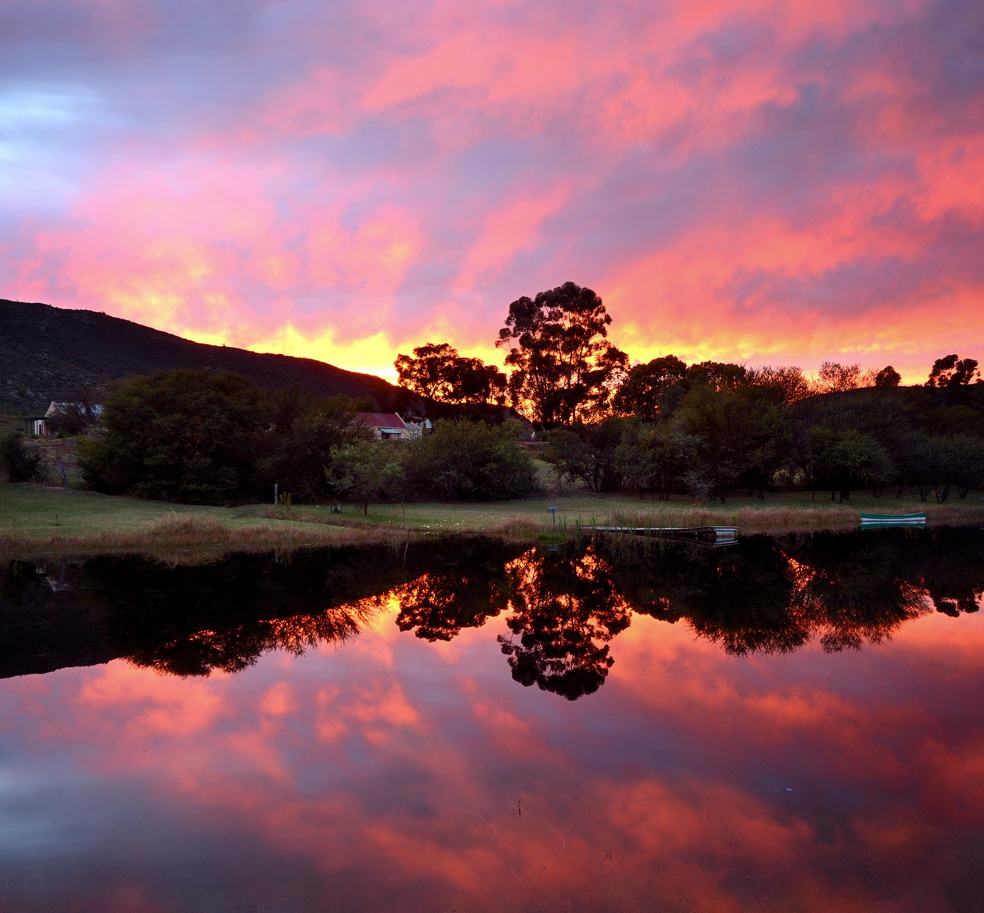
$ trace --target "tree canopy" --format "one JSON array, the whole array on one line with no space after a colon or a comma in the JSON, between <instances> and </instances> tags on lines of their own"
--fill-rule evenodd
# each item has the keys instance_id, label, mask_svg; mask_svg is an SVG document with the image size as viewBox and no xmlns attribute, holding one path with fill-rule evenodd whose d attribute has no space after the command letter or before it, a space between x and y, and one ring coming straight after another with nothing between
<instances>
[{"instance_id":1,"label":"tree canopy","mask_svg":"<svg viewBox=\"0 0 984 913\"><path fill-rule=\"evenodd\" d=\"M820 393L833 393L856 389L861 384L861 369L857 363L845 365L837 362L825 361L821 365L815 390Z\"/></svg>"},{"instance_id":2,"label":"tree canopy","mask_svg":"<svg viewBox=\"0 0 984 913\"><path fill-rule=\"evenodd\" d=\"M339 449L335 455L331 466L325 470L328 483L343 496L351 498L361 504L366 516L370 503L394 496L399 493L404 480L404 473L397 453L390 442L362 441L347 444Z\"/></svg>"},{"instance_id":3,"label":"tree canopy","mask_svg":"<svg viewBox=\"0 0 984 913\"><path fill-rule=\"evenodd\" d=\"M651 360L647 363L633 366L628 372L615 397L615 405L618 411L626 415L635 415L647 421L655 421L671 413L682 396L688 369L684 361L671 354Z\"/></svg>"},{"instance_id":4,"label":"tree canopy","mask_svg":"<svg viewBox=\"0 0 984 913\"><path fill-rule=\"evenodd\" d=\"M935 361L925 385L930 387L951 388L967 385L974 380L982 382L977 360L970 358L959 359L956 354L951 354Z\"/></svg>"},{"instance_id":5,"label":"tree canopy","mask_svg":"<svg viewBox=\"0 0 984 913\"><path fill-rule=\"evenodd\" d=\"M407 453L407 476L415 489L428 495L454 499L487 500L516 497L527 494L534 486L534 471L529 455L517 446L517 430L515 422L494 426L472 421L446 421L438 424L435 432L412 444Z\"/></svg>"},{"instance_id":6,"label":"tree canopy","mask_svg":"<svg viewBox=\"0 0 984 913\"><path fill-rule=\"evenodd\" d=\"M549 427L578 420L591 421L604 414L615 388L628 368L628 357L606 339L611 320L600 297L593 290L568 282L556 288L538 293L535 298L521 297L510 304L504 327L500 330L496 345L508 350L504 363L513 369L508 382L513 406L542 426Z\"/></svg>"},{"instance_id":7,"label":"tree canopy","mask_svg":"<svg viewBox=\"0 0 984 913\"><path fill-rule=\"evenodd\" d=\"M429 342L413 349L413 357L400 353L394 363L402 386L437 402L458 404L505 403L507 384L505 375L493 366L487 365L479 358L461 356L456 349L447 343L437 344Z\"/></svg>"},{"instance_id":8,"label":"tree canopy","mask_svg":"<svg viewBox=\"0 0 984 913\"><path fill-rule=\"evenodd\" d=\"M247 488L255 454L254 440L262 421L260 389L250 380L233 372L213 372L206 369L177 369L135 378L108 396L102 418L102 433L84 442L80 463L83 476L93 488L112 493L127 492L157 499L202 503L222 503L241 494Z\"/></svg>"},{"instance_id":9,"label":"tree canopy","mask_svg":"<svg viewBox=\"0 0 984 913\"><path fill-rule=\"evenodd\" d=\"M371 432L353 421L362 404L345 397L319 397L295 385L267 394L264 403L268 421L258 441L257 476L267 484L277 483L280 491L291 496L293 501L310 502L323 498L331 490L324 469L331 466L339 449L371 437Z\"/></svg>"},{"instance_id":10,"label":"tree canopy","mask_svg":"<svg viewBox=\"0 0 984 913\"><path fill-rule=\"evenodd\" d=\"M296 386L265 394L249 379L231 372L215 372L205 369L175 369L136 378L119 386L106 400L99 432L81 440L80 467L85 481L95 490L192 503L221 503L254 496L277 483L282 491L302 500L313 500L327 491L324 469L334 450L365 435L351 423L357 404L343 397L325 398L304 392Z\"/></svg>"}]
</instances>

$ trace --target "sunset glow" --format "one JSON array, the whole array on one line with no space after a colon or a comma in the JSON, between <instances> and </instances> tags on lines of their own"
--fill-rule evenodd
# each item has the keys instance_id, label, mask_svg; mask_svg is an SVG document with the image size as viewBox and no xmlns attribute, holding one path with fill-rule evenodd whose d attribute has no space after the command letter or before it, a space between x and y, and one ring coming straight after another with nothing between
<instances>
[{"instance_id":1,"label":"sunset glow","mask_svg":"<svg viewBox=\"0 0 984 913\"><path fill-rule=\"evenodd\" d=\"M22 802L14 807L22 818L64 836L73 850L72 866L48 862L57 853L46 843L48 892L97 861L106 883L91 884L88 910L185 909L154 881L143 854L131 889L148 894L145 907L109 897L119 876L107 862L102 822L122 820L136 801L141 823L138 851L180 861L191 833L207 837L211 854L189 868L219 879L225 854L248 854L252 865L229 875L255 891L270 867L289 859L297 888L325 897L360 888L358 909L381 909L379 898L401 889L409 909L445 909L467 897L470 909L493 910L503 890L516 897L585 897L692 896L695 911L756 910L746 886L765 884L798 910L888 909L893 877L903 871L915 898L897 909L949 912L938 877L958 887L974 877L948 868L947 829L980 829L982 749L979 739L933 712L978 679L982 638L977 619L934 616L908 626L894 646L858 654L799 656L793 672L787 656L738 661L710 643L695 643L685 627L637 617L630 637L619 638L617 670L603 692L574 707L511 682L487 630L467 629L456 640L455 688L429 690L428 682L450 682L426 647L405 636L380 651L379 632L367 632L342 646L282 662L269 655L241 676L181 680L119 663L5 681L0 701L11 722L3 736L22 750L5 761L5 788L29 794L70 757L76 773L58 795L73 795L75 803ZM891 692L896 680L933 703L896 704ZM122 809L98 786L103 781L126 785ZM940 654L932 647L936 628L958 647ZM12 708L43 706L39 727ZM95 823L64 823L80 807ZM923 866L906 865L921 850L927 856ZM948 657L948 676L937 674L942 655ZM843 878L845 856L858 872Z\"/></svg>"},{"instance_id":2,"label":"sunset glow","mask_svg":"<svg viewBox=\"0 0 984 913\"><path fill-rule=\"evenodd\" d=\"M922 383L935 359L951 352L984 360L984 6L971 0L866 0L807 5L791 2L514 2L314 3L178 4L152 0L16 0L5 5L0 32L0 297L101 311L200 341L308 357L392 378L395 354L433 340L501 365L494 341L512 300L570 281L596 289L613 318L610 338L637 362L673 352L682 359L799 365L811 373L825 360L898 369L905 383Z\"/></svg>"}]
</instances>

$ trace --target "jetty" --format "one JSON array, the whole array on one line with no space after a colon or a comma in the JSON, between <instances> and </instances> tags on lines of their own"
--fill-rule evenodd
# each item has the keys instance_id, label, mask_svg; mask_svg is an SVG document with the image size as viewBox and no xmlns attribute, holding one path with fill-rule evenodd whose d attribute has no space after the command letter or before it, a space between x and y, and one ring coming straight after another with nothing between
<instances>
[{"instance_id":1,"label":"jetty","mask_svg":"<svg viewBox=\"0 0 984 913\"><path fill-rule=\"evenodd\" d=\"M737 541L738 528L734 526L667 527L588 526L581 528L585 531L616 534L644 536L669 539L694 541L716 545L731 544Z\"/></svg>"}]
</instances>

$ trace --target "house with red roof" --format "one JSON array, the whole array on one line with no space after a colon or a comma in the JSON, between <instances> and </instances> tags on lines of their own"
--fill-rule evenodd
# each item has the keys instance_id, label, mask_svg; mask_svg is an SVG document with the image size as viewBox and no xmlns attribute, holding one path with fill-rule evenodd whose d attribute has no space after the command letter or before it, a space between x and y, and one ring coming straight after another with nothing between
<instances>
[{"instance_id":1,"label":"house with red roof","mask_svg":"<svg viewBox=\"0 0 984 913\"><path fill-rule=\"evenodd\" d=\"M413 430L402 418L398 413L363 412L356 415L352 423L367 428L372 432L374 438L378 440L409 440L420 434L414 435Z\"/></svg>"}]
</instances>

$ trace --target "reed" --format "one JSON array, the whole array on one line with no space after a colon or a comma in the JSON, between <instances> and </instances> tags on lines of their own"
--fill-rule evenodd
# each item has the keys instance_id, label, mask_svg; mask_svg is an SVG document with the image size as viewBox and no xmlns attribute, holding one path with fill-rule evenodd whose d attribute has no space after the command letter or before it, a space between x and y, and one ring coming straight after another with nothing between
<instances>
[{"instance_id":1,"label":"reed","mask_svg":"<svg viewBox=\"0 0 984 913\"><path fill-rule=\"evenodd\" d=\"M152 523L145 534L153 539L170 544L191 544L196 542L225 543L230 537L229 528L213 516L196 514L178 513L172 512Z\"/></svg>"},{"instance_id":2,"label":"reed","mask_svg":"<svg viewBox=\"0 0 984 913\"><path fill-rule=\"evenodd\" d=\"M613 513L611 525L649 527L737 526L742 532L760 532L819 529L837 529L856 526L858 522L858 509L840 505L812 509L796 506L771 506L767 507L741 506L730 509L725 505L722 509L699 506L636 511L618 511Z\"/></svg>"}]
</instances>

